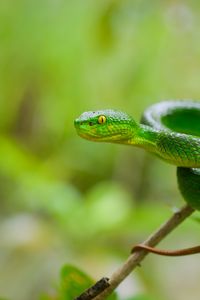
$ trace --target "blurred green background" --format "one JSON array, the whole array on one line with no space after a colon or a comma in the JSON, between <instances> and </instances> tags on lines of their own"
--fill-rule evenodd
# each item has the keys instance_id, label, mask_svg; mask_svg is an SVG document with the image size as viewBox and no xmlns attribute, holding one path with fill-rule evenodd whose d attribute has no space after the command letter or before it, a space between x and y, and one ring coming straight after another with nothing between
<instances>
[{"instance_id":1,"label":"blurred green background","mask_svg":"<svg viewBox=\"0 0 200 300\"><path fill-rule=\"evenodd\" d=\"M78 137L73 126L73 120L84 111L108 108L121 109L134 116L138 122L146 106L165 99L200 99L200 1L95 0L79 1L49 0L1 0L0 5L0 296L7 299L24 300L38 299L43 292L53 293L61 266L65 263L75 264L97 279L103 276L109 276L127 257L132 245L144 239L171 215L173 209L183 204L176 182L175 167L166 164L139 149L118 145L91 143ZM149 295L150 299L191 300L199 299L200 288L199 284L200 266L198 256L173 259L149 255L140 269L133 273L118 289L122 300L133 295ZM190 218L159 246L174 249L198 244L200 226Z\"/></svg>"}]
</instances>

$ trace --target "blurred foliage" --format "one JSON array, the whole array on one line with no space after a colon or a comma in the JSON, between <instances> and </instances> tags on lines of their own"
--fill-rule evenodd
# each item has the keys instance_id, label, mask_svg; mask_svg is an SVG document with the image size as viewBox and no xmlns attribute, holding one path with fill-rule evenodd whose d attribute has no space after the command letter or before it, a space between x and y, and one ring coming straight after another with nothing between
<instances>
[{"instance_id":1,"label":"blurred foliage","mask_svg":"<svg viewBox=\"0 0 200 300\"><path fill-rule=\"evenodd\" d=\"M177 188L174 168L137 149L115 145L90 143L79 138L73 127L73 120L84 111L93 109L114 108L124 110L139 120L144 109L152 103L165 99L182 98L198 99L200 92L199 80L200 60L200 5L197 0L187 1L102 0L96 1L32 0L1 0L0 5L0 295L6 299L25 300L39 299L40 295L53 289L61 266L67 262L77 265L96 278L110 274L127 256L132 245L142 240L171 214L171 208L183 204ZM153 299L190 300L197 299L200 292L198 281L200 270L197 258L185 258L181 260L173 260L149 256L142 267L117 291L122 299L150 299L139 295L151 295ZM199 225L190 219L163 243L161 247L174 248L198 243Z\"/></svg>"}]
</instances>

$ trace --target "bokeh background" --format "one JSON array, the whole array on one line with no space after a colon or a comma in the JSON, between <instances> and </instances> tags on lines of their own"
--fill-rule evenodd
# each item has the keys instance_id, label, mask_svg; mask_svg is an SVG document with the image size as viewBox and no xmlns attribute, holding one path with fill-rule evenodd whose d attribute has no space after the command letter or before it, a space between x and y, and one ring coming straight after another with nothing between
<instances>
[{"instance_id":1,"label":"bokeh background","mask_svg":"<svg viewBox=\"0 0 200 300\"><path fill-rule=\"evenodd\" d=\"M73 120L84 111L108 108L121 109L134 116L138 122L146 106L165 99L200 99L200 1L95 0L75 1L59 0L1 0L0 5L0 296L7 299L24 300L38 300L43 292L51 293L56 288L60 269L63 264L70 263L81 268L96 279L110 274L126 259L132 245L144 239L171 215L172 211L183 204L176 182L175 168L138 149L118 145L91 143L78 137L73 126ZM199 299L200 262L198 256L173 259L149 255L138 269L118 288L122 299L132 296L145 295L151 299L190 300ZM198 244L200 225L191 218L163 242L160 247L174 249Z\"/></svg>"}]
</instances>

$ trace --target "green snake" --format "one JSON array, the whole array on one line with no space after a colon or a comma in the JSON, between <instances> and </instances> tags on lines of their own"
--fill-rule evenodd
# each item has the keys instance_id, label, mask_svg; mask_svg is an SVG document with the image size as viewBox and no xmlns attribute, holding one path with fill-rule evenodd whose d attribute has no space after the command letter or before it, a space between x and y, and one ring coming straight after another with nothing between
<instances>
[{"instance_id":1,"label":"green snake","mask_svg":"<svg viewBox=\"0 0 200 300\"><path fill-rule=\"evenodd\" d=\"M147 108L143 114L140 123L137 123L129 114L111 109L105 110L84 112L81 116L74 121L75 128L80 136L91 141L116 143L140 147L154 154L161 159L167 162L177 166L177 177L179 189L184 199L193 209L200 210L200 102L190 101L164 101L153 105Z\"/></svg>"}]
</instances>

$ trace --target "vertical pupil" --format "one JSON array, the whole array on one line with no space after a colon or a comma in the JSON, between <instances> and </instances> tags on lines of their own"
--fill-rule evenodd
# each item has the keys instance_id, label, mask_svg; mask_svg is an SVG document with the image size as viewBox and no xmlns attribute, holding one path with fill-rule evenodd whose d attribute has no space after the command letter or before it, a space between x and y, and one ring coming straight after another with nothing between
<instances>
[{"instance_id":1,"label":"vertical pupil","mask_svg":"<svg viewBox=\"0 0 200 300\"><path fill-rule=\"evenodd\" d=\"M100 125L101 124L104 124L105 122L105 117L104 116L100 116L98 121Z\"/></svg>"}]
</instances>

